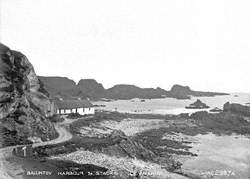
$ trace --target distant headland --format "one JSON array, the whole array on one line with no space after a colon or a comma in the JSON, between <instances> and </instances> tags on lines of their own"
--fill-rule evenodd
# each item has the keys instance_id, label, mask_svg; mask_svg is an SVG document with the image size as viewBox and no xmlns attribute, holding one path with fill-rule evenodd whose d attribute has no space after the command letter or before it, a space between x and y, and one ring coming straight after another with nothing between
<instances>
[{"instance_id":1,"label":"distant headland","mask_svg":"<svg viewBox=\"0 0 250 179\"><path fill-rule=\"evenodd\" d=\"M94 79L82 79L77 83L70 79L66 77L51 77L39 76L39 80L41 80L44 85L44 88L49 92L52 97L69 98L88 98L92 100L111 99L117 100L118 99L131 99L135 98L148 99L163 98L167 97L179 99L189 99L193 96L198 97L212 97L218 95L229 95L228 93L212 92L193 91L190 87L175 84L170 90L166 90L159 87L155 88L141 88L137 86L133 85L125 84L119 84L107 89L105 89L101 83L99 83Z\"/></svg>"}]
</instances>

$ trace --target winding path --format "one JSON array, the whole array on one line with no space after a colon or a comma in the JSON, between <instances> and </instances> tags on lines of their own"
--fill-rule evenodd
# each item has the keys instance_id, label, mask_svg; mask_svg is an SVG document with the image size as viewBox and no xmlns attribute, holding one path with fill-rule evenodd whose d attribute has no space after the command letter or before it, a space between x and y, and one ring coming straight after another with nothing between
<instances>
[{"instance_id":1,"label":"winding path","mask_svg":"<svg viewBox=\"0 0 250 179\"><path fill-rule=\"evenodd\" d=\"M12 152L13 149L17 147L26 146L24 145L14 145L16 146L12 146L3 148L0 149L0 177L2 177L5 179L10 179L14 178L10 176L15 176L20 172L21 168L22 167L19 168L13 164L12 164L6 160L9 157L13 157ZM55 128L58 133L58 137L55 139L48 141L37 143L32 144L32 147L35 147L49 145L61 143L71 139L72 138L72 134L64 127L64 125L69 124L77 120L71 120L65 119L65 121L60 123L54 124Z\"/></svg>"},{"instance_id":2,"label":"winding path","mask_svg":"<svg viewBox=\"0 0 250 179\"><path fill-rule=\"evenodd\" d=\"M72 134L67 130L60 124L55 124L55 128L59 135L57 138L49 141L39 143L35 143L31 146L35 147L49 145L61 143L71 139L72 138Z\"/></svg>"}]
</instances>

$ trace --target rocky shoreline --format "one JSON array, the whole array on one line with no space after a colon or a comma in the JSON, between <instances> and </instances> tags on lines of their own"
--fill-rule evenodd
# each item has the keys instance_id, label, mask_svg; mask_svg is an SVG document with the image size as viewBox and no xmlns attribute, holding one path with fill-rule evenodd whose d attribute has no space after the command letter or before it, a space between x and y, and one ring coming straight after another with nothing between
<instances>
[{"instance_id":1,"label":"rocky shoreline","mask_svg":"<svg viewBox=\"0 0 250 179\"><path fill-rule=\"evenodd\" d=\"M246 121L239 115L227 112L215 114L211 114L207 112L198 112L190 116L182 115L172 116L174 115L157 115L135 114L112 112L100 112L94 117L83 120L78 120L72 123L69 128L74 137L70 141L52 146L38 147L36 150L38 157L43 157L56 159L63 158L77 163L77 157L84 155L83 164L86 164L86 161L94 165L109 160L111 161L100 166L118 167L119 174L125 178L129 176L130 169L126 170L121 166L130 165L135 162L135 168L139 167L137 170L144 170L144 168L140 168L141 164L137 166L138 162L146 164L154 164L161 167L164 171L172 173L177 173L184 176L193 176L192 174L182 170L182 162L185 158L196 157L198 154L190 152L193 137L199 134L206 134L211 132L217 135L229 135L233 133L240 134L249 134L250 123ZM129 132L129 129L125 126L133 124L133 133ZM92 155L93 162L89 157L87 161L87 153ZM228 121L226 125L220 125L225 124L224 120ZM145 130L139 130L143 126ZM113 166L114 161L118 162ZM141 116L145 116L143 121ZM132 160L137 159L137 163ZM123 162L123 165L117 161Z\"/></svg>"},{"instance_id":2,"label":"rocky shoreline","mask_svg":"<svg viewBox=\"0 0 250 179\"><path fill-rule=\"evenodd\" d=\"M175 115L139 114L122 113L105 111L98 112L93 116L87 117L74 115L70 117L79 119L66 119L73 121L63 128L62 140L55 125L65 120L60 117L54 119L55 107L50 97L61 98L89 98L94 100L103 99L108 100L141 98L141 102L145 102L145 99L170 97L178 99L188 99L192 96L205 96L228 95L224 93L193 91L187 86L174 85L169 92L160 88L142 88L132 85L116 85L109 89L104 89L102 85L91 79L82 80L76 85L73 81L66 78L55 77L51 78L43 77L37 77L34 68L23 54L0 44L0 115L1 123L0 130L1 134L0 147L15 146L11 148L3 148L1 158L3 162L9 162L9 169L14 172L13 177L22 175L26 178L31 178L38 175L47 175L52 178L82 178L131 178L200 178L191 173L182 170L183 158L197 157L198 154L192 151L193 137L201 134L226 135L237 134L250 135L250 122L244 119L250 116L248 107L237 104L224 104L224 110L212 114L205 111L197 112L191 115L185 114ZM17 144L30 144L34 140L45 145L33 145L33 150L30 155L26 155L24 147ZM209 108L199 100L187 108ZM23 151L23 156L15 155L6 156L16 147ZM29 172L40 169L44 171L40 174Z\"/></svg>"}]
</instances>

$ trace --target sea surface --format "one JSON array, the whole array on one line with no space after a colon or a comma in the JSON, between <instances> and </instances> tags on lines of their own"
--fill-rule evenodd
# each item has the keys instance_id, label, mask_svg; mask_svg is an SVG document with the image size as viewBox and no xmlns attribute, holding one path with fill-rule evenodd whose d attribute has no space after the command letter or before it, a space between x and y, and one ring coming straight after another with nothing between
<instances>
[{"instance_id":1,"label":"sea surface","mask_svg":"<svg viewBox=\"0 0 250 179\"><path fill-rule=\"evenodd\" d=\"M105 107L98 107L98 109L102 109L112 111L124 112L133 113L143 113L164 114L173 114L188 113L192 113L198 111L204 110L205 109L185 109L185 107L199 99L203 102L207 104L211 108L205 110L209 110L215 107L217 107L223 109L223 105L227 102L233 103L237 103L245 105L246 103L250 103L250 94L246 93L233 93L233 94L221 96L209 97L193 97L190 99L184 100L180 100L172 98L152 99L147 99L143 102L141 99L123 100L116 100L108 102L100 101L94 102L94 104L103 105L105 105Z\"/></svg>"},{"instance_id":2,"label":"sea surface","mask_svg":"<svg viewBox=\"0 0 250 179\"><path fill-rule=\"evenodd\" d=\"M197 142L191 144L192 147L190 151L199 155L197 157L193 157L187 160L183 164L182 169L202 176L205 178L233 179L250 179L250 140L249 136L237 135L226 135L220 136L210 133L209 134L203 135L200 134L194 137Z\"/></svg>"},{"instance_id":3,"label":"sea surface","mask_svg":"<svg viewBox=\"0 0 250 179\"><path fill-rule=\"evenodd\" d=\"M184 160L182 168L185 171L202 176L202 178L234 179L250 179L250 136L234 135L223 135L219 136L211 133L207 133L209 134L192 136L196 142L192 142L190 151L199 155L196 157L191 157ZM250 102L250 94L244 93L234 93L226 96L204 97L193 97L188 100L179 100L171 98L145 100L145 102L141 101L141 99L123 100L119 100L108 102L98 101L93 104L104 105L106 106L99 109L122 112L137 113L169 114L192 113L200 110L186 109L184 108L198 99L210 106L209 110L215 107L223 109L223 105L227 102L233 103L237 103L245 105Z\"/></svg>"}]
</instances>

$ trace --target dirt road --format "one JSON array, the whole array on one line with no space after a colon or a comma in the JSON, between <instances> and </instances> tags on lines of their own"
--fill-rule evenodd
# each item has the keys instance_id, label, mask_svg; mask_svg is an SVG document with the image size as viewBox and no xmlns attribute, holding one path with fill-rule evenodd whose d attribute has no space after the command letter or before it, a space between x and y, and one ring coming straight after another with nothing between
<instances>
[{"instance_id":1,"label":"dirt road","mask_svg":"<svg viewBox=\"0 0 250 179\"><path fill-rule=\"evenodd\" d=\"M61 125L63 124L55 124L55 128L59 135L58 138L48 141L39 143L35 143L31 146L35 147L47 145L49 145L61 143L65 141L69 140L73 137L72 136L70 132L66 130L66 128Z\"/></svg>"},{"instance_id":2,"label":"dirt road","mask_svg":"<svg viewBox=\"0 0 250 179\"><path fill-rule=\"evenodd\" d=\"M24 172L21 166L17 166L17 165L8 161L8 158L12 157L16 157L12 155L12 151L15 147L22 146L26 146L24 145L15 145L17 146L13 146L2 148L0 150L0 178L7 179L12 179L13 177L18 178L20 177L17 177L19 174ZM58 137L57 138L52 140L39 143L35 143L31 145L34 147L43 146L48 145L57 144L71 139L72 137L71 133L65 128L65 125L69 124L75 121L76 120L67 120L67 118L64 122L60 123L54 124L55 128L58 133Z\"/></svg>"}]
</instances>

